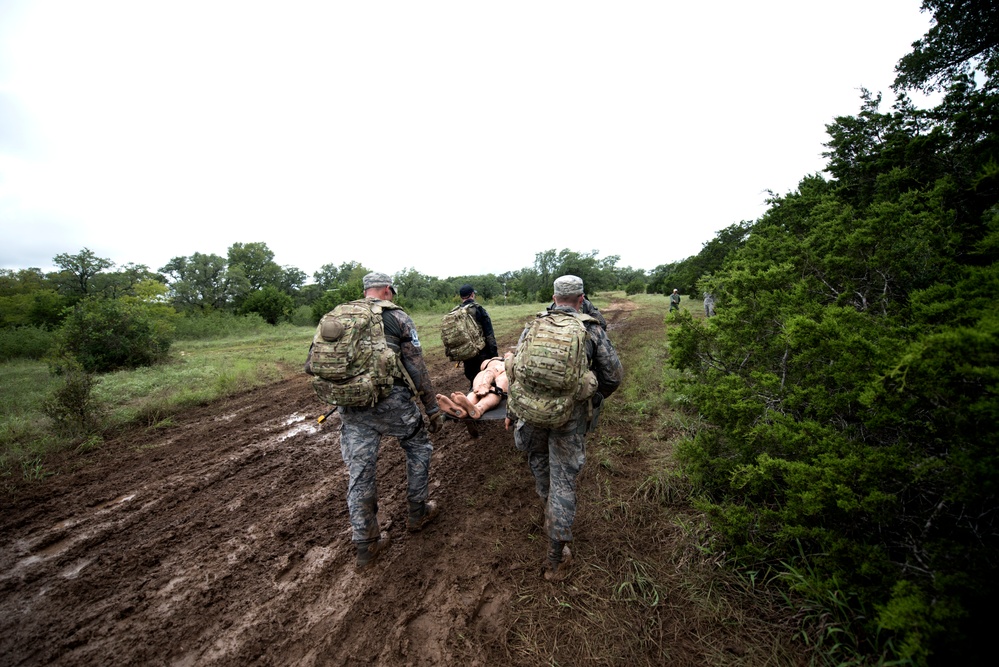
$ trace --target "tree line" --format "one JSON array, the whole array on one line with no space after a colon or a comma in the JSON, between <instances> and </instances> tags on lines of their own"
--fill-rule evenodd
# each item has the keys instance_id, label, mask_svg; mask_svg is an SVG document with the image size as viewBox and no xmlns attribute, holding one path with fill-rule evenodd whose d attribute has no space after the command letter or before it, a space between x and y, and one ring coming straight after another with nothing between
<instances>
[{"instance_id":1,"label":"tree line","mask_svg":"<svg viewBox=\"0 0 999 667\"><path fill-rule=\"evenodd\" d=\"M802 611L829 629L825 647L838 664L990 664L999 568L999 267L999 2L926 0L922 8L934 15L933 27L896 66L895 101L885 110L881 94L862 92L860 112L828 124L827 175L806 175L793 193L772 196L762 218L726 229L696 257L666 266L649 283L689 282L717 297L717 315L705 321L682 314L669 317L670 363L681 372L675 382L709 426L681 444L677 454L712 527L713 546L749 572L770 572L806 601ZM942 100L931 109L917 109L907 95L912 90L941 91Z\"/></svg>"},{"instance_id":2,"label":"tree line","mask_svg":"<svg viewBox=\"0 0 999 667\"><path fill-rule=\"evenodd\" d=\"M172 333L196 331L199 320L224 316L256 317L271 325L287 322L299 325L314 324L338 303L361 297L361 279L370 269L355 261L324 265L309 278L300 268L279 265L265 242L231 244L226 256L196 252L189 256L175 257L155 271L144 265L130 263L120 266L85 247L77 253L61 253L52 259L58 270L46 273L37 268L0 271L0 360L18 357L41 358L52 343L52 335L70 322L85 320L89 311L105 313L99 319L104 326L116 308L138 319L153 319L146 329L157 329L168 341ZM554 278L566 272L581 276L591 291L615 289L643 292L647 288L648 274L643 270L618 266L619 256L600 257L598 251L584 252L551 249L536 254L534 266L498 274L456 276L443 279L406 268L394 275L400 305L413 309L446 309L454 302L461 283L472 282L483 301L518 303L549 300ZM67 338L80 338L79 330ZM126 368L134 361L121 361Z\"/></svg>"}]
</instances>

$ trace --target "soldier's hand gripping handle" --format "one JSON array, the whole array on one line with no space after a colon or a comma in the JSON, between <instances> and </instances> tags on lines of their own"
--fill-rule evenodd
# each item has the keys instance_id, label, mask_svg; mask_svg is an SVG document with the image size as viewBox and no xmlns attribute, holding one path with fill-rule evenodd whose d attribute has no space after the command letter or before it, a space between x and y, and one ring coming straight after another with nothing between
<instances>
[{"instance_id":1,"label":"soldier's hand gripping handle","mask_svg":"<svg viewBox=\"0 0 999 667\"><path fill-rule=\"evenodd\" d=\"M443 411L439 410L428 416L428 429L431 434L435 434L442 430L445 422L445 417Z\"/></svg>"}]
</instances>

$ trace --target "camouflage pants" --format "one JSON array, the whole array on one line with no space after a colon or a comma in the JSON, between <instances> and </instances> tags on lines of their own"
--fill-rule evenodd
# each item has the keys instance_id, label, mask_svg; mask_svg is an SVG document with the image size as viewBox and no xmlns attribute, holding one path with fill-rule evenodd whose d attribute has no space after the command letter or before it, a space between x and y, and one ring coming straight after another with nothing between
<instances>
[{"instance_id":1,"label":"camouflage pants","mask_svg":"<svg viewBox=\"0 0 999 667\"><path fill-rule=\"evenodd\" d=\"M585 461L586 408L584 403L576 406L571 419L563 426L556 429L537 428L520 419L515 426L514 438L517 449L527 452L529 466L535 478L537 493L545 503L545 524L549 539L567 542L572 541L572 528L576 510L576 481Z\"/></svg>"},{"instance_id":2,"label":"camouflage pants","mask_svg":"<svg viewBox=\"0 0 999 667\"><path fill-rule=\"evenodd\" d=\"M391 394L371 408L339 408L341 454L349 474L347 502L352 528L352 539L355 543L376 540L380 530L377 518L378 506L376 467L381 437L386 436L397 438L406 454L407 466L407 494L409 502L425 502L429 494L428 481L430 464L433 447L423 423L422 413L406 388L394 387Z\"/></svg>"}]
</instances>

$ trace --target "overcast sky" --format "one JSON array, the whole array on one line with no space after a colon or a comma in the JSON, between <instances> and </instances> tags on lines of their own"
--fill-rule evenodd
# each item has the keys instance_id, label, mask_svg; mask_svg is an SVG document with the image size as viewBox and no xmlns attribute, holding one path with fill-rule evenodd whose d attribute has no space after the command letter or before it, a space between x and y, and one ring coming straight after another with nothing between
<instances>
[{"instance_id":1,"label":"overcast sky","mask_svg":"<svg viewBox=\"0 0 999 667\"><path fill-rule=\"evenodd\" d=\"M52 267L53 256L89 248L102 257L160 268L172 258L198 252L225 255L231 243L265 242L279 264L312 273L325 264L353 261L390 274L408 268L439 277L495 273L532 266L536 253L552 248L621 256L618 265L648 270L696 254L720 229L763 214L768 190L785 195L806 175L822 170L826 123L859 110L861 86L890 98L894 64L931 25L918 0L545 1L444 1L0 0L0 268Z\"/></svg>"}]
</instances>

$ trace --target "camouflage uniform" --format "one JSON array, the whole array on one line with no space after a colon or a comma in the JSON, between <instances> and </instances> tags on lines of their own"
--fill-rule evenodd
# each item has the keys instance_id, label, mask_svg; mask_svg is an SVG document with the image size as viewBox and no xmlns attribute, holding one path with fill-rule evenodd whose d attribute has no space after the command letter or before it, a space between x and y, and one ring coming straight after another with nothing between
<instances>
[{"instance_id":1,"label":"camouflage uniform","mask_svg":"<svg viewBox=\"0 0 999 667\"><path fill-rule=\"evenodd\" d=\"M514 430L515 445L519 450L527 452L529 465L536 481L536 491L545 504L545 523L547 534L552 542L570 542L576 507L576 481L585 461L585 436L589 419L588 401L580 401L574 408L572 416L565 425L552 429L535 427L521 419L517 420ZM623 380L623 369L616 351L599 323L592 321L586 323L587 334L586 349L591 368L597 376L599 401L613 393ZM576 312L572 307L558 305L549 309L570 313Z\"/></svg>"},{"instance_id":2,"label":"camouflage uniform","mask_svg":"<svg viewBox=\"0 0 999 667\"><path fill-rule=\"evenodd\" d=\"M407 456L407 494L411 516L415 508L423 509L428 497L428 477L433 448L419 408L412 399L412 393L403 380L398 380L388 396L371 407L339 407L341 454L349 474L347 502L352 528L352 541L359 544L372 542L379 539L376 466L381 437L397 437ZM382 314L387 345L397 353L415 385L428 417L439 412L435 391L424 361L418 334L411 318L402 309L385 309ZM374 299L367 299L374 303L385 303ZM312 370L307 362L306 371Z\"/></svg>"},{"instance_id":3,"label":"camouflage uniform","mask_svg":"<svg viewBox=\"0 0 999 667\"><path fill-rule=\"evenodd\" d=\"M429 494L428 478L433 447L426 430L420 410L412 400L410 390L396 385L389 396L370 408L338 408L341 420L340 440L342 457L349 474L347 502L352 528L352 541L365 542L377 539L379 535L376 472L376 466L381 437L396 437L407 455L407 496L410 503L425 503Z\"/></svg>"}]
</instances>

